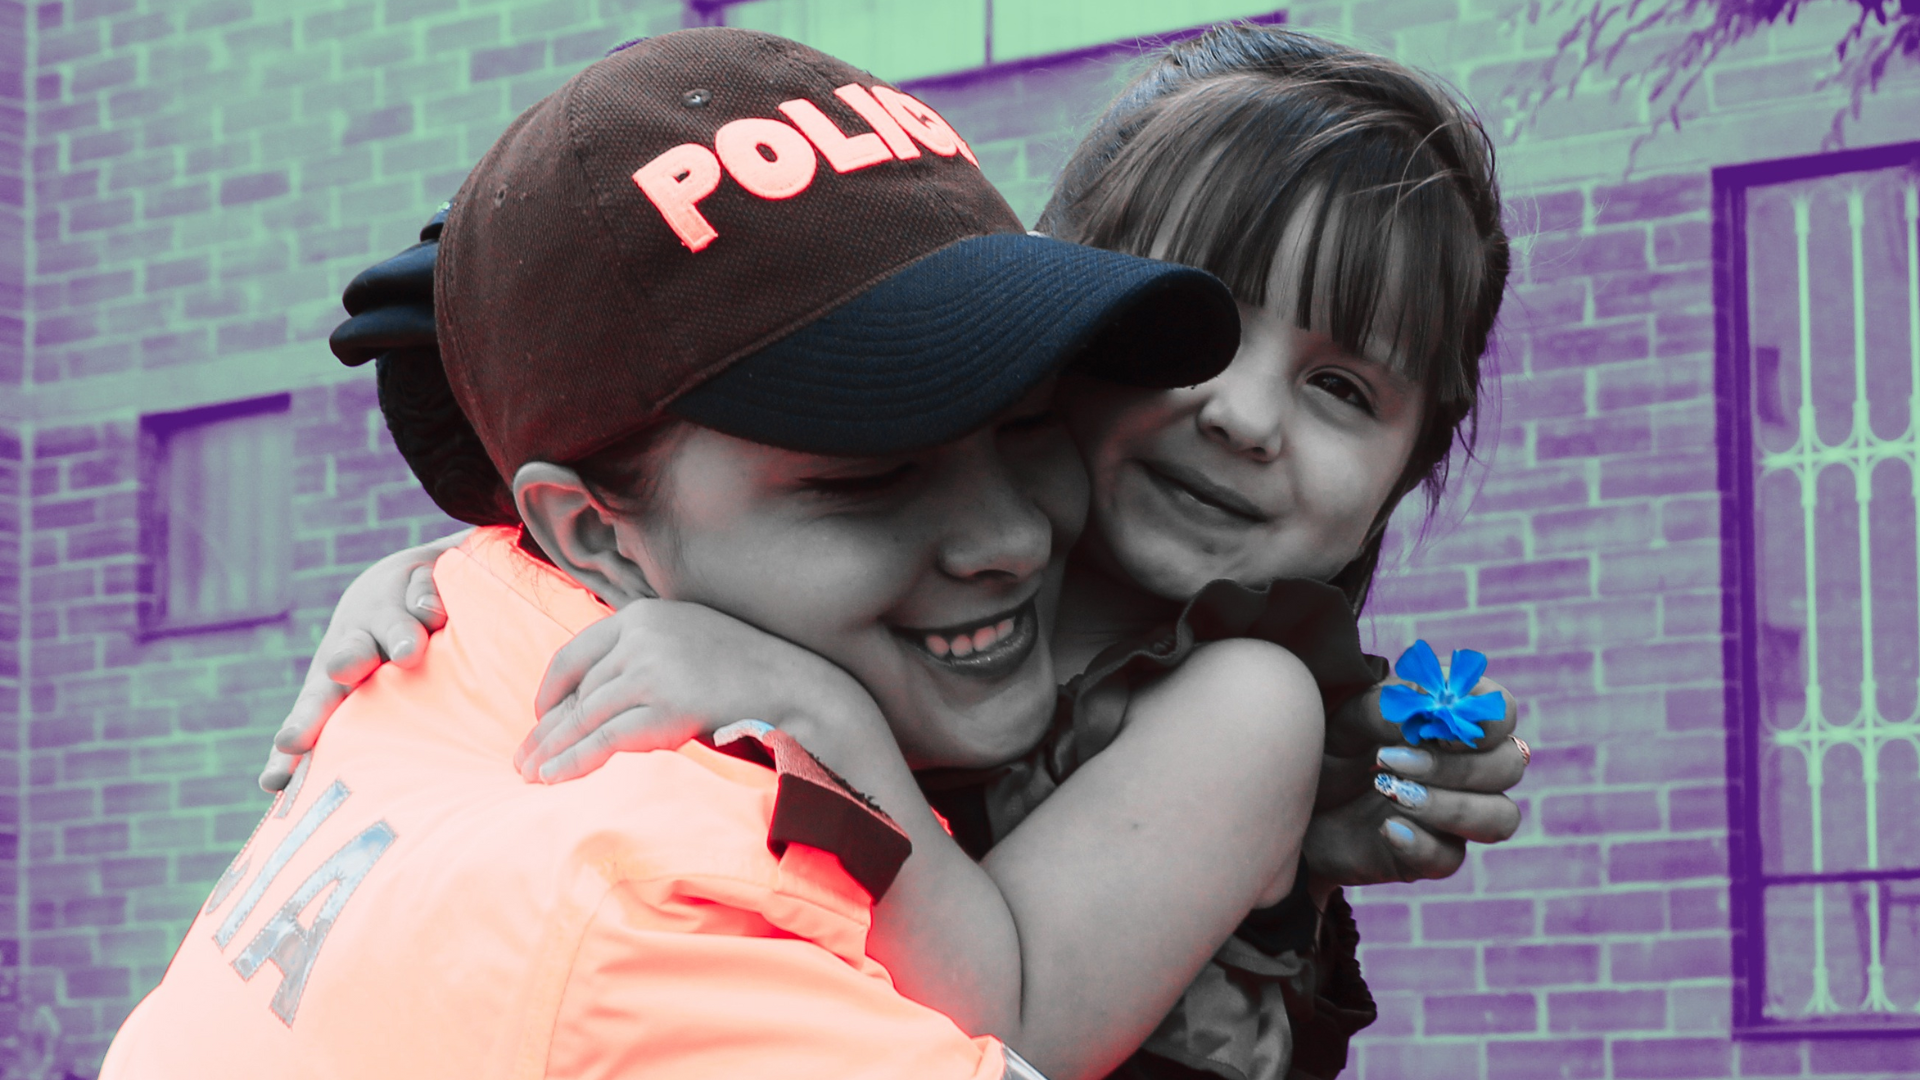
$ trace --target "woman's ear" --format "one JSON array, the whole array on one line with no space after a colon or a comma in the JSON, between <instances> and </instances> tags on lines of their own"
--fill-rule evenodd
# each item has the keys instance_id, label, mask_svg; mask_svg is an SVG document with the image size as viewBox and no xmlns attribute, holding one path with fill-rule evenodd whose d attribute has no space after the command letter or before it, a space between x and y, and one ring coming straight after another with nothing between
<instances>
[{"instance_id":1,"label":"woman's ear","mask_svg":"<svg viewBox=\"0 0 1920 1080\"><path fill-rule=\"evenodd\" d=\"M531 462L521 466L514 477L513 494L521 519L537 544L559 568L616 609L638 599L658 597L641 566L620 548L620 530L612 513L595 498L574 470L546 462Z\"/></svg>"}]
</instances>

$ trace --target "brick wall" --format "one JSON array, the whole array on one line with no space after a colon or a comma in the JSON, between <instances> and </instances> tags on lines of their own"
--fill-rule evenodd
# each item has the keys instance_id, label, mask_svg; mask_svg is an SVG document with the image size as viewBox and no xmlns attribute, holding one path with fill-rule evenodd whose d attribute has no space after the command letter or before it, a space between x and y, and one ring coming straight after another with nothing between
<instances>
[{"instance_id":1,"label":"brick wall","mask_svg":"<svg viewBox=\"0 0 1920 1080\"><path fill-rule=\"evenodd\" d=\"M21 601L23 570L21 534L22 448L19 426L0 422L0 1054L7 1053L7 1040L16 1030L20 949L18 899L20 888L18 842L20 823L21 733Z\"/></svg>"},{"instance_id":2,"label":"brick wall","mask_svg":"<svg viewBox=\"0 0 1920 1080\"><path fill-rule=\"evenodd\" d=\"M25 431L17 405L24 368L25 290L25 156L26 134L25 77L29 49L25 5L0 2L0 1057L9 1052L8 1038L16 1028L19 961L18 912L18 830L20 822L22 581L22 443Z\"/></svg>"},{"instance_id":3,"label":"brick wall","mask_svg":"<svg viewBox=\"0 0 1920 1080\"><path fill-rule=\"evenodd\" d=\"M368 373L339 370L318 342L339 316L334 299L352 272L402 245L513 114L616 41L681 23L672 0L211 0L77 0L25 8L0 1L0 208L0 320L0 521L0 837L17 830L20 900L0 884L0 963L18 957L24 981L0 1028L47 1005L64 1033L63 1064L87 1074L124 1011L157 977L185 921L264 804L250 781L333 597L354 570L385 550L448 527L411 485L373 413ZM1915 1040L1744 1042L1730 1040L1716 492L1714 487L1708 168L1816 150L1839 98L1813 86L1837 27L1837 4L1735 50L1718 66L1686 131L1635 145L1645 113L1596 84L1504 137L1502 162L1520 259L1498 349L1504 402L1487 427L1487 467L1469 474L1444 529L1401 552L1378 593L1372 628L1384 652L1417 637L1491 652L1496 676L1527 698L1525 733L1540 749L1521 795L1528 820L1515 842L1476 853L1452 881L1363 890L1364 960L1384 1011L1351 1070L1362 1078L1885 1076L1920 1074ZM132 627L138 580L138 415L292 389L297 444L296 613L282 626L141 641ZM919 86L972 139L988 171L1030 220L1078 131L1125 75L1111 53ZM1452 78L1506 131L1502 95L1550 54L1558 29L1515 22L1518 4L1480 0L1315 0L1291 10L1293 23L1358 39ZM1902 75L1865 112L1855 144L1909 139L1920 87ZM9 682L8 655L25 666L24 693Z\"/></svg>"},{"instance_id":4,"label":"brick wall","mask_svg":"<svg viewBox=\"0 0 1920 1080\"><path fill-rule=\"evenodd\" d=\"M1399 568L1377 592L1372 629L1383 652L1424 636L1438 649L1477 647L1492 656L1491 672L1524 698L1523 733L1538 749L1520 796L1526 823L1510 844L1474 849L1464 870L1446 882L1361 889L1362 958L1383 1015L1360 1045L1358 1076L1371 1080L1805 1076L1884 1077L1920 1075L1920 1038L1732 1041L1727 828L1709 170L1714 166L1818 152L1841 96L1815 86L1846 15L1837 5L1756 37L1718 63L1683 131L1646 139L1646 110L1595 81L1504 140L1501 163L1519 258L1497 348L1501 392L1484 470L1472 470L1437 534L1413 546L1414 522L1402 520ZM1382 1L1297 8L1295 24L1357 36L1465 87L1498 132L1512 116L1501 98L1552 52L1557 29L1516 22L1512 3ZM1850 146L1915 139L1920 83L1909 71L1890 84L1850 131Z\"/></svg>"},{"instance_id":5,"label":"brick wall","mask_svg":"<svg viewBox=\"0 0 1920 1080\"><path fill-rule=\"evenodd\" d=\"M197 3L80 0L35 7L29 265L32 344L12 369L0 338L0 373L30 388L10 395L31 424L31 460L22 466L0 429L0 557L7 557L27 518L25 775L0 793L20 796L20 1004L27 1018L47 1005L62 1035L56 1064L89 1075L126 1010L158 979L192 913L266 804L252 781L339 589L377 555L452 528L412 482L378 418L370 370L342 370L321 342L341 316L336 298L349 277L374 259L402 248L514 114L622 39L680 26L679 4L634 0L528 3L395 0L381 4L230 0ZM141 574L138 416L291 389L295 445L294 612L267 627L142 639L136 623ZM10 643L9 572L0 569L0 638ZM3 484L29 485L23 516ZM0 903L11 923L14 889Z\"/></svg>"}]
</instances>

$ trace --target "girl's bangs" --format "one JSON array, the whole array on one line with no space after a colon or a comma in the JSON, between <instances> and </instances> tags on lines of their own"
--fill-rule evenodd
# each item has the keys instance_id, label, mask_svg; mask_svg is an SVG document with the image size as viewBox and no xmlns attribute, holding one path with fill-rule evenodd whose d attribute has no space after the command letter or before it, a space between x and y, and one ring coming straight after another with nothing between
<instances>
[{"instance_id":1,"label":"girl's bangs","mask_svg":"<svg viewBox=\"0 0 1920 1080\"><path fill-rule=\"evenodd\" d=\"M1113 162L1066 238L1196 266L1219 276L1244 304L1266 305L1289 226L1300 213L1313 215L1300 268L1295 318L1299 325L1320 329L1354 355L1378 355L1386 341L1395 367L1445 400L1474 393L1464 363L1470 326L1485 287L1481 238L1452 171L1404 119L1386 110L1364 109L1326 89L1242 76L1214 80L1167 99Z\"/></svg>"}]
</instances>

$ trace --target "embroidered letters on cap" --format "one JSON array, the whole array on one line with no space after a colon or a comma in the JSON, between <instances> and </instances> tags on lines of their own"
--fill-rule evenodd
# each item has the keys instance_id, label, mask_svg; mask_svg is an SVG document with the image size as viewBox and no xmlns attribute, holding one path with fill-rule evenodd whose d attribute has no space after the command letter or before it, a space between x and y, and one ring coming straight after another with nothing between
<instances>
[{"instance_id":1,"label":"embroidered letters on cap","mask_svg":"<svg viewBox=\"0 0 1920 1080\"><path fill-rule=\"evenodd\" d=\"M698 144L686 143L664 152L634 172L631 178L654 204L668 224L691 252L699 252L718 236L718 232L697 210L697 203L716 189L722 176L720 162L713 152Z\"/></svg>"},{"instance_id":2,"label":"embroidered letters on cap","mask_svg":"<svg viewBox=\"0 0 1920 1080\"><path fill-rule=\"evenodd\" d=\"M690 251L698 253L720 235L698 209L698 203L717 189L723 168L746 191L765 200L783 200L802 193L813 183L817 170L816 147L838 174L852 172L889 160L911 160L921 156L920 145L945 158L958 153L977 168L979 163L968 145L935 110L911 96L883 85L870 89L852 82L833 92L875 130L853 136L846 135L811 101L792 98L777 107L793 124L770 118L750 117L728 122L715 133L713 150L691 142L667 150L634 172L631 177Z\"/></svg>"},{"instance_id":3,"label":"embroidered letters on cap","mask_svg":"<svg viewBox=\"0 0 1920 1080\"><path fill-rule=\"evenodd\" d=\"M724 125L715 134L715 152L729 174L748 192L769 200L787 199L803 191L813 182L817 164L813 146L793 127L778 120L762 118L743 118ZM771 160L763 151L771 151Z\"/></svg>"},{"instance_id":4,"label":"embroidered letters on cap","mask_svg":"<svg viewBox=\"0 0 1920 1080\"><path fill-rule=\"evenodd\" d=\"M894 159L893 153L877 133L869 132L854 136L845 135L813 102L802 99L794 99L780 104L779 109L814 145L837 173L846 173Z\"/></svg>"},{"instance_id":5,"label":"embroidered letters on cap","mask_svg":"<svg viewBox=\"0 0 1920 1080\"><path fill-rule=\"evenodd\" d=\"M902 160L911 160L920 156L920 151L897 121L884 109L866 88L857 84L849 84L835 89L835 95L848 105L880 135L895 156Z\"/></svg>"},{"instance_id":6,"label":"embroidered letters on cap","mask_svg":"<svg viewBox=\"0 0 1920 1080\"><path fill-rule=\"evenodd\" d=\"M943 156L951 156L957 152L977 166L978 162L970 148L952 127L938 113L921 101L890 87L882 85L872 88L872 95L900 126L934 153Z\"/></svg>"}]
</instances>

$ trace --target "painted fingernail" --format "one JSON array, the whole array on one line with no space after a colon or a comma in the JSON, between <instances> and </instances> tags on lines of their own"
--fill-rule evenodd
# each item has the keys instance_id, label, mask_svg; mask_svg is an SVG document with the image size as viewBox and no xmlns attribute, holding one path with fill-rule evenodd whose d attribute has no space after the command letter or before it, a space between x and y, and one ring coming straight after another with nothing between
<instances>
[{"instance_id":1,"label":"painted fingernail","mask_svg":"<svg viewBox=\"0 0 1920 1080\"><path fill-rule=\"evenodd\" d=\"M1408 776L1424 776L1430 772L1434 764L1433 755L1428 751L1406 747L1390 747L1382 747L1376 754L1376 761L1379 768Z\"/></svg>"},{"instance_id":2,"label":"painted fingernail","mask_svg":"<svg viewBox=\"0 0 1920 1080\"><path fill-rule=\"evenodd\" d=\"M1406 824L1397 820L1389 819L1383 823L1382 831L1389 843L1402 850L1411 850L1414 844L1415 838L1412 829Z\"/></svg>"},{"instance_id":3,"label":"painted fingernail","mask_svg":"<svg viewBox=\"0 0 1920 1080\"><path fill-rule=\"evenodd\" d=\"M1425 786L1415 781L1407 780L1387 773L1379 773L1374 775L1374 785L1380 793L1403 807L1416 810L1424 808L1429 800L1429 793Z\"/></svg>"}]
</instances>

